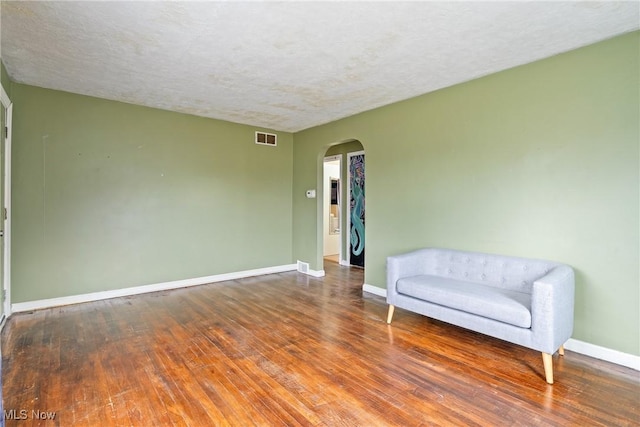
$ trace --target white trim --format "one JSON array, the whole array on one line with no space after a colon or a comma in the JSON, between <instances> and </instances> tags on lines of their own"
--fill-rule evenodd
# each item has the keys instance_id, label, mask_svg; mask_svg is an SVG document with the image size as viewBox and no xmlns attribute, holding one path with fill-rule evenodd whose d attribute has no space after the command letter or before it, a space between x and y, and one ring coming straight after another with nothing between
<instances>
[{"instance_id":1,"label":"white trim","mask_svg":"<svg viewBox=\"0 0 640 427\"><path fill-rule=\"evenodd\" d=\"M323 164L323 178L322 182L323 194L322 212L323 230L322 234L323 238L323 248L322 252L324 257L325 241L325 226L324 228L325 215L327 215L325 203L326 192L329 191L329 202L330 200L330 194L331 188L327 186L327 182L325 180L325 167L326 162L331 162L338 161L339 176L338 179L339 184L338 197L338 207L339 227L340 231L338 236L339 246L338 259L342 260L344 241L344 230L342 229L342 225L344 213L344 207L342 201L342 194L344 190L344 185L342 177L343 167L343 154L339 154L334 156L324 157Z\"/></svg>"},{"instance_id":2,"label":"white trim","mask_svg":"<svg viewBox=\"0 0 640 427\"><path fill-rule=\"evenodd\" d=\"M323 270L313 270L309 269L308 272L302 274L306 274L313 277L324 277L325 275L325 271Z\"/></svg>"},{"instance_id":3,"label":"white trim","mask_svg":"<svg viewBox=\"0 0 640 427\"><path fill-rule=\"evenodd\" d=\"M11 315L11 180L12 124L12 115L13 105L4 88L0 82L0 96L2 104L5 108L5 125L7 128L7 134L5 140L4 150L5 154L3 175L4 173L4 198L2 206L0 206L0 215L3 207L7 209L7 218L2 220L4 233L3 241L4 245L3 254L3 273L0 288L6 291L3 309L3 314L7 317ZM0 129L0 132L4 132L4 129Z\"/></svg>"},{"instance_id":4,"label":"white trim","mask_svg":"<svg viewBox=\"0 0 640 427\"><path fill-rule=\"evenodd\" d=\"M0 83L1 92L0 93L0 100L5 107L5 108L9 108L8 107L11 103L10 99L8 95Z\"/></svg>"},{"instance_id":5,"label":"white trim","mask_svg":"<svg viewBox=\"0 0 640 427\"><path fill-rule=\"evenodd\" d=\"M595 358L627 367L640 371L640 356L630 354L592 344L571 338L567 342L563 347L568 350Z\"/></svg>"},{"instance_id":6,"label":"white trim","mask_svg":"<svg viewBox=\"0 0 640 427\"><path fill-rule=\"evenodd\" d=\"M6 124L8 131L5 141L4 184L4 204L7 214L4 224L3 275L1 288L6 291L4 303L4 314L7 316L11 315L11 259L12 237L11 181L12 149L12 116L13 104L10 104L6 111Z\"/></svg>"},{"instance_id":7,"label":"white trim","mask_svg":"<svg viewBox=\"0 0 640 427\"><path fill-rule=\"evenodd\" d=\"M350 266L349 262L343 259L340 259L339 264L343 266Z\"/></svg>"},{"instance_id":8,"label":"white trim","mask_svg":"<svg viewBox=\"0 0 640 427\"><path fill-rule=\"evenodd\" d=\"M189 279L126 288L92 293L17 303L12 305L12 311L15 313L41 309L65 305L102 300L119 297L188 287L207 284L217 282L233 280L249 277L271 274L296 270L297 265L293 264L285 265L222 274Z\"/></svg>"},{"instance_id":9,"label":"white trim","mask_svg":"<svg viewBox=\"0 0 640 427\"><path fill-rule=\"evenodd\" d=\"M338 161L336 160L342 161L342 154L339 154L337 155L325 157L324 158L323 162L327 162Z\"/></svg>"},{"instance_id":10,"label":"white trim","mask_svg":"<svg viewBox=\"0 0 640 427\"><path fill-rule=\"evenodd\" d=\"M339 157L339 175L338 198L339 228L339 248L338 259L341 260L343 259L343 252L345 240L346 235L342 225L343 225L345 212L344 210L343 195L345 189L344 187L343 172L344 164L343 155L341 154L334 157Z\"/></svg>"},{"instance_id":11,"label":"white trim","mask_svg":"<svg viewBox=\"0 0 640 427\"><path fill-rule=\"evenodd\" d=\"M387 295L386 289L364 283L362 288L363 292L371 293L372 294L386 298L386 293Z\"/></svg>"},{"instance_id":12,"label":"white trim","mask_svg":"<svg viewBox=\"0 0 640 427\"><path fill-rule=\"evenodd\" d=\"M607 348L570 338L564 345L565 349L591 357L627 367L640 371L640 356L630 354ZM386 289L367 284L363 284L362 291L387 298L386 297Z\"/></svg>"}]
</instances>

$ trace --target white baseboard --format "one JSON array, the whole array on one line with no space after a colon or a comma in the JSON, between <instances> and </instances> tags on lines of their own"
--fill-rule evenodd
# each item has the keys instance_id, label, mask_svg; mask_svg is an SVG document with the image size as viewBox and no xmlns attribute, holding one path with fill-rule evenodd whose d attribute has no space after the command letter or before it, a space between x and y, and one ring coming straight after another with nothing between
<instances>
[{"instance_id":1,"label":"white baseboard","mask_svg":"<svg viewBox=\"0 0 640 427\"><path fill-rule=\"evenodd\" d=\"M324 277L325 275L325 271L323 270L313 270L309 268L310 264L307 262L302 261L297 259L297 263L296 270L301 273L315 277Z\"/></svg>"},{"instance_id":2,"label":"white baseboard","mask_svg":"<svg viewBox=\"0 0 640 427\"><path fill-rule=\"evenodd\" d=\"M364 285L363 283L363 291L366 292L379 296L387 298L386 297L386 289L385 289L371 285L365 283Z\"/></svg>"},{"instance_id":3,"label":"white baseboard","mask_svg":"<svg viewBox=\"0 0 640 427\"><path fill-rule=\"evenodd\" d=\"M289 271L295 271L297 266L295 264L291 264L229 273L175 281L126 288L71 296L31 301L12 304L12 313L22 312L53 307L108 299L117 297L128 296L152 292L175 289L243 278Z\"/></svg>"},{"instance_id":4,"label":"white baseboard","mask_svg":"<svg viewBox=\"0 0 640 427\"><path fill-rule=\"evenodd\" d=\"M613 363L640 371L640 356L629 354L570 338L567 342L564 347L568 350L598 359ZM387 298L386 297L386 289L380 288L372 285L364 284L363 291Z\"/></svg>"},{"instance_id":5,"label":"white baseboard","mask_svg":"<svg viewBox=\"0 0 640 427\"><path fill-rule=\"evenodd\" d=\"M315 277L324 277L325 275L325 271L323 270L313 270L309 269L305 274Z\"/></svg>"},{"instance_id":6,"label":"white baseboard","mask_svg":"<svg viewBox=\"0 0 640 427\"><path fill-rule=\"evenodd\" d=\"M348 261L344 260L340 260L339 263L340 265L345 266L350 266L350 263Z\"/></svg>"},{"instance_id":7,"label":"white baseboard","mask_svg":"<svg viewBox=\"0 0 640 427\"><path fill-rule=\"evenodd\" d=\"M595 358L627 367L640 371L640 356L629 354L581 341L572 338L567 341L564 347L568 350Z\"/></svg>"}]
</instances>

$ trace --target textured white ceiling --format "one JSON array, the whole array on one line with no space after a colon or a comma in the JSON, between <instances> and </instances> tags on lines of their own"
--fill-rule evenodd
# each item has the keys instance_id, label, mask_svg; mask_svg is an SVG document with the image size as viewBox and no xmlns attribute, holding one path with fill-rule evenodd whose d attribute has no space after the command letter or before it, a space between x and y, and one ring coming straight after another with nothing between
<instances>
[{"instance_id":1,"label":"textured white ceiling","mask_svg":"<svg viewBox=\"0 0 640 427\"><path fill-rule=\"evenodd\" d=\"M1 57L10 76L17 82L285 131L297 131L606 39L640 28L639 2L236 2L13 2L1 1Z\"/></svg>"}]
</instances>

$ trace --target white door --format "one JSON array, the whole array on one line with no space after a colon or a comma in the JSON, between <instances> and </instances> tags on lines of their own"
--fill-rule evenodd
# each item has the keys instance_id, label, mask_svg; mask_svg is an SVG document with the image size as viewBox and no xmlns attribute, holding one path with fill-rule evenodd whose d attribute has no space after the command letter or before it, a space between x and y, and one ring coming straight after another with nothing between
<instances>
[{"instance_id":1,"label":"white door","mask_svg":"<svg viewBox=\"0 0 640 427\"><path fill-rule=\"evenodd\" d=\"M0 201L3 201L0 205L0 276L2 283L2 290L0 294L0 319L10 315L11 313L10 296L10 227L9 212L11 195L10 188L11 142L11 128L12 112L13 106L4 88L0 86L1 92L0 96L2 105L0 115L1 120L0 133Z\"/></svg>"},{"instance_id":2,"label":"white door","mask_svg":"<svg viewBox=\"0 0 640 427\"><path fill-rule=\"evenodd\" d=\"M349 256L348 261L350 265L364 268L365 264L365 151L348 153L348 194L349 199L348 206L349 210L348 219L348 254Z\"/></svg>"}]
</instances>

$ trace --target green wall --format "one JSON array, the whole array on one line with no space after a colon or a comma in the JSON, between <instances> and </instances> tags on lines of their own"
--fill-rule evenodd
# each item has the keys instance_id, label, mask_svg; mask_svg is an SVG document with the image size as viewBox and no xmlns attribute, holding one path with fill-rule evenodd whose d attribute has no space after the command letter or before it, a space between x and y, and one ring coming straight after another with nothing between
<instances>
[{"instance_id":1,"label":"green wall","mask_svg":"<svg viewBox=\"0 0 640 427\"><path fill-rule=\"evenodd\" d=\"M5 86L14 103L12 299L15 303L286 264L298 259L310 262L313 269L322 269L321 193L315 200L304 197L307 189L322 191L322 159L332 145L359 140L366 151L367 191L367 250L365 282L385 288L385 259L389 255L429 245L559 260L574 266L577 275L575 339L640 356L640 230L639 32L634 33L291 135L279 132L278 148L255 146L252 127L16 84ZM2 84L9 80L3 68Z\"/></svg>"},{"instance_id":2,"label":"green wall","mask_svg":"<svg viewBox=\"0 0 640 427\"><path fill-rule=\"evenodd\" d=\"M292 134L278 132L278 147L257 146L254 142L254 132L257 128L28 86L14 83L13 203L12 298L13 303L185 279L292 263Z\"/></svg>"},{"instance_id":3,"label":"green wall","mask_svg":"<svg viewBox=\"0 0 640 427\"><path fill-rule=\"evenodd\" d=\"M366 152L367 195L365 283L385 288L385 257L427 245L549 259L568 263L574 267L577 277L574 339L640 356L639 175L639 86L639 32L635 32L604 42L294 134L294 257L321 266L318 200L305 199L304 189L319 187L321 159L330 144L353 139L361 141Z\"/></svg>"}]
</instances>

